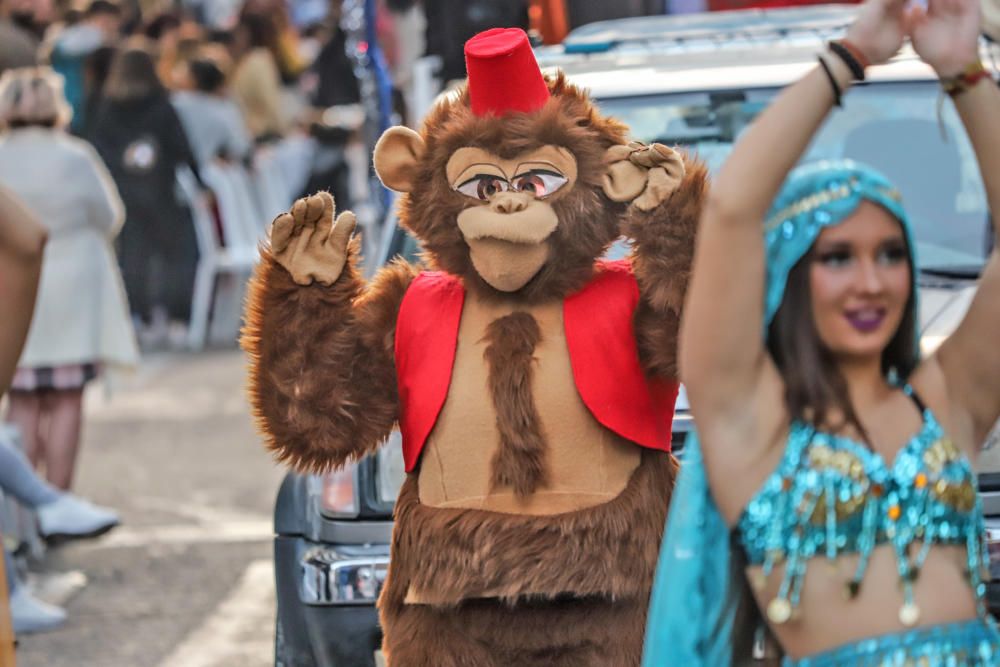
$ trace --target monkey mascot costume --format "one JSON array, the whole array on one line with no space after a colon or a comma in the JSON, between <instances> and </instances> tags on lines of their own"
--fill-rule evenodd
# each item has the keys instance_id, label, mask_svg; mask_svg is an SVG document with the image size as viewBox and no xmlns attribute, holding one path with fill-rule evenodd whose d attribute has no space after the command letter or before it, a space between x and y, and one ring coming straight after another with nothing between
<instances>
[{"instance_id":1,"label":"monkey mascot costume","mask_svg":"<svg viewBox=\"0 0 1000 667\"><path fill-rule=\"evenodd\" d=\"M399 126L386 131L375 148L374 165L385 186L402 193L399 222L421 242L428 271L396 260L366 283L357 267L359 247L350 211L334 217L334 202L326 192L303 199L275 220L251 286L243 344L250 358L250 393L260 426L277 457L301 470L322 471L372 453L399 424L407 475L396 504L390 571L379 601L385 651L392 667L632 666L640 664L647 604L676 468L669 446L676 390L676 337L705 183L705 169L663 146L627 143L625 125L600 115L585 94L560 76L544 79L522 30L494 28L466 43L468 85L433 108L419 133ZM621 234L632 239L632 257L617 262L599 259Z\"/></svg>"}]
</instances>

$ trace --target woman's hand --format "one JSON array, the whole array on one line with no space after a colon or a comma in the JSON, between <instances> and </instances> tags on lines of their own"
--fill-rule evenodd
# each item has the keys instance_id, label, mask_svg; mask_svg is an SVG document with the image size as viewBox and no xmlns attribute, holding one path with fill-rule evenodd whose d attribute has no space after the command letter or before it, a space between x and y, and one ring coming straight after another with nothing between
<instances>
[{"instance_id":1,"label":"woman's hand","mask_svg":"<svg viewBox=\"0 0 1000 667\"><path fill-rule=\"evenodd\" d=\"M906 0L867 0L862 6L856 20L848 30L846 38L866 56L872 65L885 63L898 52L907 33L906 13L904 7Z\"/></svg>"},{"instance_id":2,"label":"woman's hand","mask_svg":"<svg viewBox=\"0 0 1000 667\"><path fill-rule=\"evenodd\" d=\"M953 77L963 72L965 68L979 61L978 44L981 23L979 0L929 0L928 9L919 6L911 7L907 18L908 31L914 49L923 60L935 70L940 77Z\"/></svg>"}]
</instances>

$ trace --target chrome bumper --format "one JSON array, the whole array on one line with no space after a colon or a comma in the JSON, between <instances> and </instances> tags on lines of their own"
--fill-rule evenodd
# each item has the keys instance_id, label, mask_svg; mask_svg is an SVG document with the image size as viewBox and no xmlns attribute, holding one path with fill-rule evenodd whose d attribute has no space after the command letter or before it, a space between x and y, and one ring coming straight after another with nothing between
<instances>
[{"instance_id":1,"label":"chrome bumper","mask_svg":"<svg viewBox=\"0 0 1000 667\"><path fill-rule=\"evenodd\" d=\"M371 605L375 603L386 579L389 561L388 545L366 547L347 547L335 548L328 546L313 545L305 548L299 559L301 575L299 581L299 598L303 604L318 606L341 605Z\"/></svg>"}]
</instances>

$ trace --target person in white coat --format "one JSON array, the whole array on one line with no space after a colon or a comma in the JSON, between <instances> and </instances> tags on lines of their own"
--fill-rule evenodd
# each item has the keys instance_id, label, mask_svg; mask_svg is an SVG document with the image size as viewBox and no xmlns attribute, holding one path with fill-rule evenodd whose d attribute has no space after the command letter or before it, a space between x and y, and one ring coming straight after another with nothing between
<instances>
[{"instance_id":1,"label":"person in white coat","mask_svg":"<svg viewBox=\"0 0 1000 667\"><path fill-rule=\"evenodd\" d=\"M138 351L112 243L124 220L123 205L113 182L94 148L64 131L71 116L62 91L62 79L49 68L25 68L5 71L0 82L0 182L19 196L48 229L49 239L44 255L40 287L29 334L11 387L8 419L21 429L28 456L36 466L44 466L47 480L58 489L71 488L81 428L83 387L103 369L112 366L134 367L138 360Z\"/></svg>"}]
</instances>

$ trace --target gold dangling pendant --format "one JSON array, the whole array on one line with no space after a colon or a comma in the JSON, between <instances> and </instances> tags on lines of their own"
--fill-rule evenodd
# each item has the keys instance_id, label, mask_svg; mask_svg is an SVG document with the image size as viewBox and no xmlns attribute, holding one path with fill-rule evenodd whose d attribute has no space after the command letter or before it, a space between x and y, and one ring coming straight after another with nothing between
<instances>
[{"instance_id":1,"label":"gold dangling pendant","mask_svg":"<svg viewBox=\"0 0 1000 667\"><path fill-rule=\"evenodd\" d=\"M901 606L899 613L899 619L902 624L907 627L914 627L920 619L920 609L915 603L909 602Z\"/></svg>"},{"instance_id":2,"label":"gold dangling pendant","mask_svg":"<svg viewBox=\"0 0 1000 667\"><path fill-rule=\"evenodd\" d=\"M773 623L779 625L786 623L791 617L792 610L790 602L786 599L778 597L772 600L767 607L767 615L769 620Z\"/></svg>"}]
</instances>

